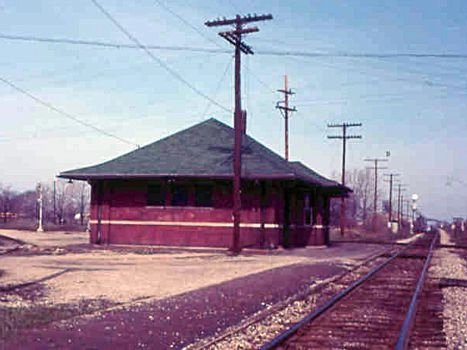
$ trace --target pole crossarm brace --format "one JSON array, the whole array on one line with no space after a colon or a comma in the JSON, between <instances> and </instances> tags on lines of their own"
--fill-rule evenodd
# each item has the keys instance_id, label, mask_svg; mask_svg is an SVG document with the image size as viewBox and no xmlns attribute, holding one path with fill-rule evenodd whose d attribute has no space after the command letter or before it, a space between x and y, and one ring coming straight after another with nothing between
<instances>
[{"instance_id":1,"label":"pole crossarm brace","mask_svg":"<svg viewBox=\"0 0 467 350\"><path fill-rule=\"evenodd\" d=\"M285 107L278 104L281 102L277 102L276 107L277 109L281 110L285 110L295 112L297 111L296 107Z\"/></svg>"}]
</instances>

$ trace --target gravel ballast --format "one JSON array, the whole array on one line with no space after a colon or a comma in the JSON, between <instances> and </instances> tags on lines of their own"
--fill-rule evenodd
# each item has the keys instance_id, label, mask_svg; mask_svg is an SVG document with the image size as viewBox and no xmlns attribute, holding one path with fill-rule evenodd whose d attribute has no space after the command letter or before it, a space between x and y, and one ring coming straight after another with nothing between
<instances>
[{"instance_id":1,"label":"gravel ballast","mask_svg":"<svg viewBox=\"0 0 467 350\"><path fill-rule=\"evenodd\" d=\"M467 349L467 289L462 287L450 286L442 288L443 300L443 329L446 335L446 341L449 349ZM466 260L460 256L459 250L443 248L445 249L439 249L435 252L430 273L433 277L441 279L452 279L467 280L467 271ZM446 231L440 229L441 237L441 244L453 244L450 239Z\"/></svg>"}]
</instances>

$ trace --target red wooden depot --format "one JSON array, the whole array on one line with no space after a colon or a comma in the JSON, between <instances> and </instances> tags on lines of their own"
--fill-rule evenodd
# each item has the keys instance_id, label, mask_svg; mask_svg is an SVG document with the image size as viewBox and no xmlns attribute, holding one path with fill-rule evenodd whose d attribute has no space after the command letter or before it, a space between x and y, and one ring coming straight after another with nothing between
<instances>
[{"instance_id":1,"label":"red wooden depot","mask_svg":"<svg viewBox=\"0 0 467 350\"><path fill-rule=\"evenodd\" d=\"M185 246L230 247L232 240L232 158L234 129L214 119L210 119L161 140L99 165L63 172L58 177L87 181L92 185L91 206L91 225L90 242L101 244L143 244ZM349 189L323 177L299 162L289 162L248 136L243 134L242 151L242 202L240 232L240 247L291 247L329 244L329 203L331 197L346 196Z\"/></svg>"}]
</instances>

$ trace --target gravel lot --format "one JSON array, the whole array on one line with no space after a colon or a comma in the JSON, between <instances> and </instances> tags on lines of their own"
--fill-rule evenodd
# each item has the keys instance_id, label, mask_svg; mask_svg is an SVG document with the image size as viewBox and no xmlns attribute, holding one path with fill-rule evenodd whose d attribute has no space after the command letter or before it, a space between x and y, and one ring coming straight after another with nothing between
<instances>
[{"instance_id":1,"label":"gravel lot","mask_svg":"<svg viewBox=\"0 0 467 350\"><path fill-rule=\"evenodd\" d=\"M445 287L442 289L444 306L443 313L444 322L443 326L446 337L447 344L449 349L467 349L467 292L466 288L456 287ZM430 274L437 278L447 278L467 280L467 269L466 260L459 256L455 249L447 249L445 248L436 250L433 259L432 267L430 269ZM441 244L453 244L445 230L441 230Z\"/></svg>"},{"instance_id":2,"label":"gravel lot","mask_svg":"<svg viewBox=\"0 0 467 350\"><path fill-rule=\"evenodd\" d=\"M61 236L55 232L44 238L33 236L38 246L27 246L22 250L0 257L4 274L0 276L0 288L10 285L44 279L33 298L16 295L0 298L0 305L13 310L24 310L36 306L73 305L85 301L102 300L104 305L127 303L119 308L42 326L18 332L18 336L3 343L5 348L63 348L128 348L147 347L151 344L158 344L155 349L165 348L169 345L179 348L236 324L246 317L319 281L341 272L385 247L380 245L338 244L329 248L307 248L291 250L259 251L244 250L240 257L229 257L224 250L206 249L190 249L151 247L113 247L105 248L73 243L53 246L53 241ZM53 274L57 276L46 279Z\"/></svg>"},{"instance_id":3,"label":"gravel lot","mask_svg":"<svg viewBox=\"0 0 467 350\"><path fill-rule=\"evenodd\" d=\"M68 318L61 322L54 322L32 329L18 330L16 339L0 340L0 349L49 348L77 349L86 348L180 348L239 324L244 319L269 308L273 304L339 273L378 251L384 249L384 245L367 245L352 243L339 243L329 248L312 247L302 249L266 251L244 250L240 257L230 257L221 249L117 246L105 247L87 245L87 234L43 233L7 230L0 233L26 242L21 248L0 257L0 288L43 279L32 292L25 288L26 296L21 293L0 293L0 306L19 311L29 310L34 306L49 308L58 305L66 307L62 317L51 317L51 321ZM444 330L449 349L467 349L467 289L459 287L446 287L442 289L444 308ZM436 250L429 273L435 278L467 279L466 261L460 250L445 248ZM278 316L285 321L298 317L295 311L304 307L298 302ZM0 239L0 252L11 250L18 243ZM441 231L441 244L452 244L447 232ZM261 339L262 329L253 329L252 333ZM272 319L269 327L281 322L277 319ZM104 310L113 305L121 305L114 309ZM84 313L88 316L73 317Z\"/></svg>"},{"instance_id":4,"label":"gravel lot","mask_svg":"<svg viewBox=\"0 0 467 350\"><path fill-rule=\"evenodd\" d=\"M33 231L17 230L5 229L1 229L0 234L17 240L23 241L31 245L42 247L62 247L77 244L83 244L88 243L89 239L89 234L84 232L73 232L71 233L58 231L54 232L43 232L41 233Z\"/></svg>"},{"instance_id":5,"label":"gravel lot","mask_svg":"<svg viewBox=\"0 0 467 350\"><path fill-rule=\"evenodd\" d=\"M251 274L293 264L331 263L344 266L349 266L382 247L339 244L330 248L314 247L293 250L259 251L247 251L237 257L228 256L224 249L176 249L170 250L163 248L147 251L146 247L136 247L125 249L121 247L98 248L91 246L77 250L66 248L83 241L83 234L45 233L41 234L21 232L2 232L2 234L25 240L39 246L33 248L27 247L25 251L1 257L1 269L5 271L0 280L0 287L20 284L41 279L46 290L45 301L56 303L70 303L85 299L104 299L114 302L125 302L150 297L160 299ZM69 244L59 243L56 247L52 246L61 240ZM58 275L53 278L47 277Z\"/></svg>"}]
</instances>

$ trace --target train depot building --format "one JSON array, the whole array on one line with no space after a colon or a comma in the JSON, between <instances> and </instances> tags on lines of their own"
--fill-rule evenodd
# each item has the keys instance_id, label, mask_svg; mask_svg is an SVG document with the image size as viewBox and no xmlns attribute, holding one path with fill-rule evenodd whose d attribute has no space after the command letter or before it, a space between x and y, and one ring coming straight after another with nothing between
<instances>
[{"instance_id":1,"label":"train depot building","mask_svg":"<svg viewBox=\"0 0 467 350\"><path fill-rule=\"evenodd\" d=\"M101 164L60 173L59 177L74 180L84 180L91 183L90 242L97 244L142 244L183 246L230 247L232 240L233 221L232 214L232 185L233 175L232 166L234 129L214 119L210 119L158 141ZM244 133L242 143L242 155L240 235L240 247L270 248L279 246L294 247L310 245L324 245L329 243L329 221L330 199L347 195L350 190L318 174L299 162L289 162Z\"/></svg>"}]
</instances>

